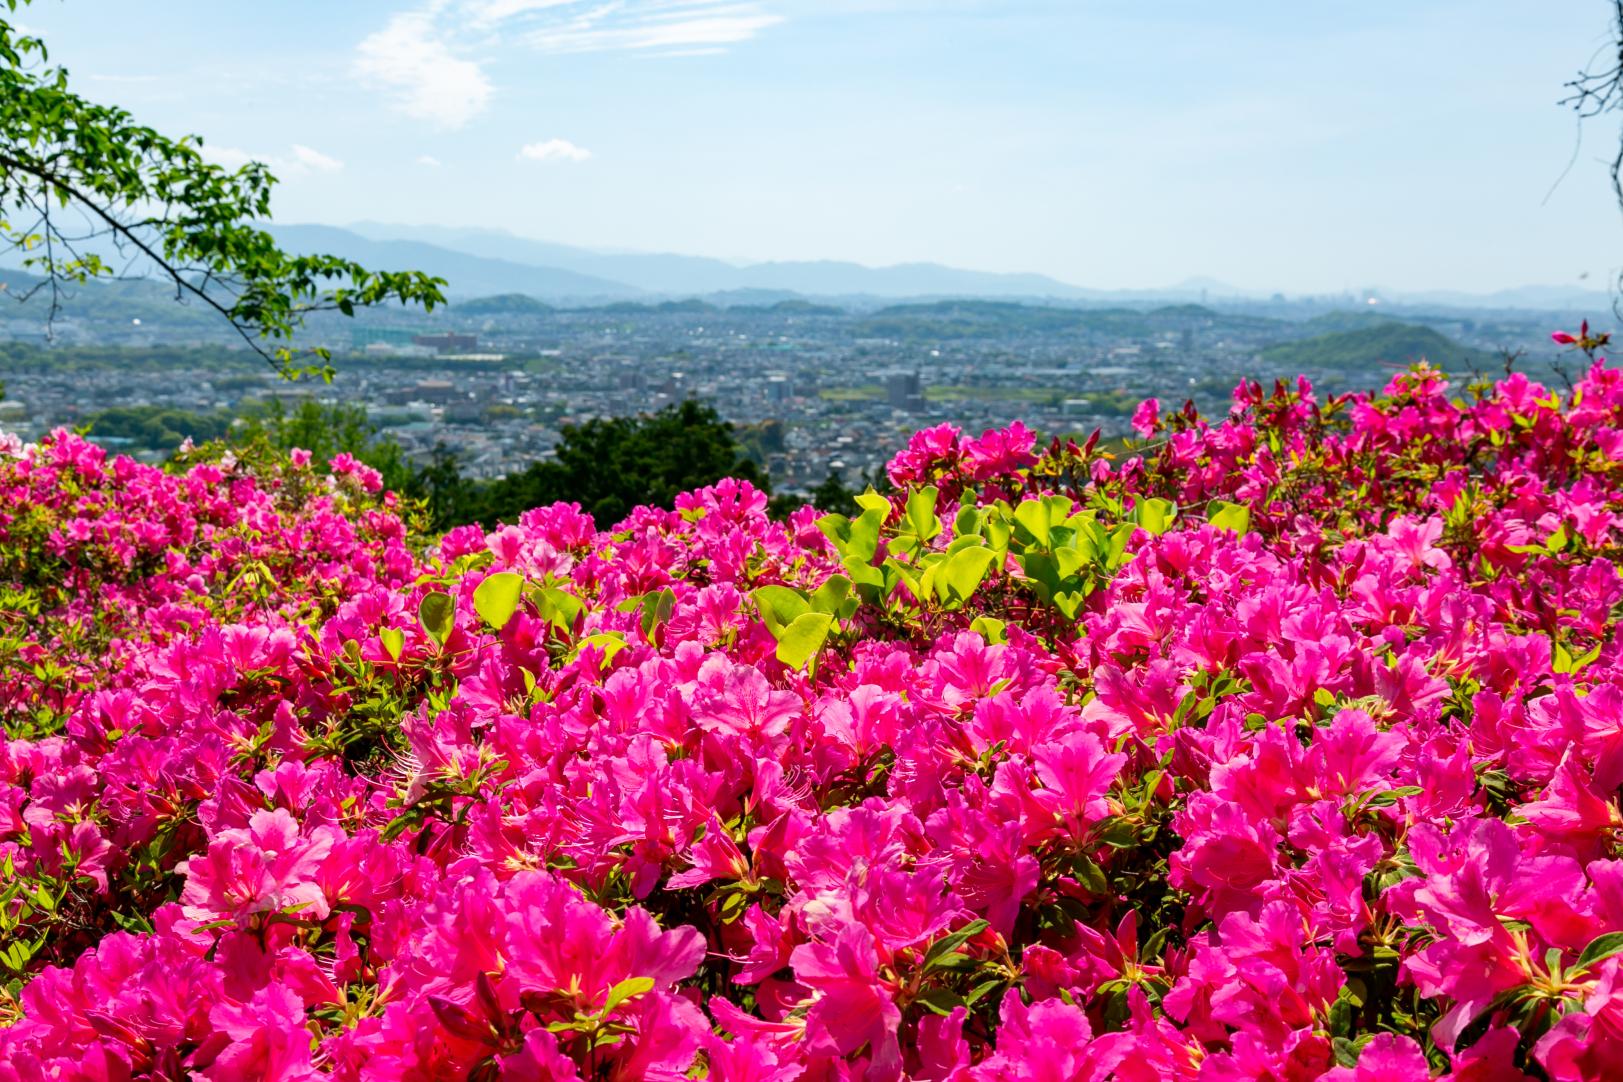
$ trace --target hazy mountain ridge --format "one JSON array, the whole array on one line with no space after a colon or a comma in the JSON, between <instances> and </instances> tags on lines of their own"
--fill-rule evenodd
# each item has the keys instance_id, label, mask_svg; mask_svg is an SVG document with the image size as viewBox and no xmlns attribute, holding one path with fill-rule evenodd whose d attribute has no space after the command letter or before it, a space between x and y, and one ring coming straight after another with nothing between
<instances>
[{"instance_id":1,"label":"hazy mountain ridge","mask_svg":"<svg viewBox=\"0 0 1623 1082\"><path fill-rule=\"evenodd\" d=\"M769 261L739 265L715 258L664 253L609 253L524 238L500 231L439 226L402 226L363 221L348 228L354 235L376 242L395 242L405 239L421 240L479 257L552 267L620 282L646 292L693 295L755 289L825 296L865 294L878 297L938 295L1051 297L1081 299L1091 292L1042 274L985 272L920 262L874 268L847 261Z\"/></svg>"},{"instance_id":2,"label":"hazy mountain ridge","mask_svg":"<svg viewBox=\"0 0 1623 1082\"><path fill-rule=\"evenodd\" d=\"M273 225L268 228L278 243L297 253L325 253L352 259L373 270L416 270L447 279L449 295L468 297L518 293L545 299L618 299L639 296L646 291L627 283L552 265L543 265L474 254L418 240L369 238L339 227L316 225Z\"/></svg>"}]
</instances>

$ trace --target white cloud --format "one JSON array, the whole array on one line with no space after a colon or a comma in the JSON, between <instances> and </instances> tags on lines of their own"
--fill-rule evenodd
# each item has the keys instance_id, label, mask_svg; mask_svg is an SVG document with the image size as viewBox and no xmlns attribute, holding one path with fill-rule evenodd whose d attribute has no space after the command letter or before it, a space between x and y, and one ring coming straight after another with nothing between
<instances>
[{"instance_id":1,"label":"white cloud","mask_svg":"<svg viewBox=\"0 0 1623 1082\"><path fill-rule=\"evenodd\" d=\"M343 169L343 162L306 146L295 143L292 147L293 162L314 172L335 172Z\"/></svg>"},{"instance_id":2,"label":"white cloud","mask_svg":"<svg viewBox=\"0 0 1623 1082\"><path fill-rule=\"evenodd\" d=\"M256 156L238 148L216 146L205 143L199 149L201 156L208 161L234 171L254 160L266 160L261 156Z\"/></svg>"},{"instance_id":3,"label":"white cloud","mask_svg":"<svg viewBox=\"0 0 1623 1082\"><path fill-rule=\"evenodd\" d=\"M527 32L523 40L533 48L548 53L660 50L715 50L749 40L764 30L785 21L759 3L717 3L710 0L646 0L640 3L589 5L572 4L575 14L560 11L557 18L541 21Z\"/></svg>"},{"instance_id":4,"label":"white cloud","mask_svg":"<svg viewBox=\"0 0 1623 1082\"><path fill-rule=\"evenodd\" d=\"M344 162L306 146L293 143L287 155L254 153L235 147L204 144L199 151L205 159L229 170L236 170L251 162L262 162L280 179L293 179L317 173L331 173L344 169Z\"/></svg>"},{"instance_id":5,"label":"white cloud","mask_svg":"<svg viewBox=\"0 0 1623 1082\"><path fill-rule=\"evenodd\" d=\"M437 168L442 165L441 161L435 157L430 155L421 155L416 160L417 164L427 167Z\"/></svg>"},{"instance_id":6,"label":"white cloud","mask_svg":"<svg viewBox=\"0 0 1623 1082\"><path fill-rule=\"evenodd\" d=\"M575 4L578 0L473 0L468 5L468 11L471 21L476 27L487 28L517 16L552 8L566 7Z\"/></svg>"},{"instance_id":7,"label":"white cloud","mask_svg":"<svg viewBox=\"0 0 1623 1082\"><path fill-rule=\"evenodd\" d=\"M785 20L772 9L790 0L419 0L416 7L393 14L385 25L358 43L352 71L363 83L386 92L395 108L409 116L448 129L461 128L486 109L494 91L479 61L467 58L471 49L494 50L514 45L547 54L623 51L649 56L704 56L722 52Z\"/></svg>"},{"instance_id":8,"label":"white cloud","mask_svg":"<svg viewBox=\"0 0 1623 1082\"><path fill-rule=\"evenodd\" d=\"M583 162L592 156L590 151L563 139L554 138L522 146L518 154L520 159L539 161L559 161Z\"/></svg>"},{"instance_id":9,"label":"white cloud","mask_svg":"<svg viewBox=\"0 0 1623 1082\"><path fill-rule=\"evenodd\" d=\"M486 108L493 89L477 62L458 57L437 26L436 17L446 5L440 0L424 10L395 14L383 29L365 38L358 47L353 68L363 81L388 91L396 108L407 115L443 128L460 128Z\"/></svg>"}]
</instances>

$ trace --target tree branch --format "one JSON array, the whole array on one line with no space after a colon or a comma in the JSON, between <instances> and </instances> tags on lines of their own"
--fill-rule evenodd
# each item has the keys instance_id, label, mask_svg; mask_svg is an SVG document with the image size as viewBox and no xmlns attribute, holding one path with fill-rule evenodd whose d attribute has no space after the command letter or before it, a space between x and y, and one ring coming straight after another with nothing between
<instances>
[{"instance_id":1,"label":"tree branch","mask_svg":"<svg viewBox=\"0 0 1623 1082\"><path fill-rule=\"evenodd\" d=\"M21 160L0 151L0 167L34 177L46 186L44 201L45 205L46 241L49 250L52 233L49 217L50 188L54 187L68 195L106 224L113 235L121 242L130 244L150 260L173 281L178 290L190 293L225 318L253 352L280 370L284 366L253 337L237 318L233 312L187 279L180 269L154 248L131 227L69 182L59 177L43 166ZM58 310L55 283L59 277L53 258L48 254L49 271L53 286L52 315Z\"/></svg>"}]
</instances>

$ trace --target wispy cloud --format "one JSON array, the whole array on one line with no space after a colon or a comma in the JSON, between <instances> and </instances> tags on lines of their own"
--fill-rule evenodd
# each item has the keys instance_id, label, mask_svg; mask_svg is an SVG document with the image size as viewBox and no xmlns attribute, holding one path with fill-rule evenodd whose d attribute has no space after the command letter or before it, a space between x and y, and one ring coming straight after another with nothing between
<instances>
[{"instance_id":1,"label":"wispy cloud","mask_svg":"<svg viewBox=\"0 0 1623 1082\"><path fill-rule=\"evenodd\" d=\"M628 52L649 56L698 57L724 52L785 20L774 8L789 0L422 0L417 7L394 14L382 28L363 39L357 47L352 70L363 83L386 92L395 108L411 117L448 129L462 127L487 108L494 90L475 50L491 52L514 45L545 54Z\"/></svg>"},{"instance_id":2,"label":"wispy cloud","mask_svg":"<svg viewBox=\"0 0 1623 1082\"><path fill-rule=\"evenodd\" d=\"M538 161L558 161L583 162L592 156L590 151L566 140L557 138L524 145L517 154L520 159Z\"/></svg>"},{"instance_id":3,"label":"wispy cloud","mask_svg":"<svg viewBox=\"0 0 1623 1082\"><path fill-rule=\"evenodd\" d=\"M386 91L397 109L413 118L444 128L462 127L487 107L493 88L478 63L462 57L441 24L448 7L445 0L437 0L427 8L395 14L383 28L365 38L358 47L353 68L363 81Z\"/></svg>"},{"instance_id":4,"label":"wispy cloud","mask_svg":"<svg viewBox=\"0 0 1623 1082\"><path fill-rule=\"evenodd\" d=\"M575 4L578 0L472 0L467 5L468 15L473 25L480 28L489 28L514 17L554 8L567 7Z\"/></svg>"},{"instance_id":5,"label":"wispy cloud","mask_svg":"<svg viewBox=\"0 0 1623 1082\"><path fill-rule=\"evenodd\" d=\"M282 179L291 179L319 173L335 173L345 168L342 161L304 145L293 144L286 155L255 153L234 147L205 144L199 149L205 159L234 171L254 160L267 165L275 175Z\"/></svg>"},{"instance_id":6,"label":"wispy cloud","mask_svg":"<svg viewBox=\"0 0 1623 1082\"><path fill-rule=\"evenodd\" d=\"M431 155L421 155L416 160L417 164L427 167L434 168L440 167L442 163L439 159Z\"/></svg>"},{"instance_id":7,"label":"wispy cloud","mask_svg":"<svg viewBox=\"0 0 1623 1082\"><path fill-rule=\"evenodd\" d=\"M291 148L293 161L296 165L314 172L335 172L343 169L343 162L306 146L295 143Z\"/></svg>"},{"instance_id":8,"label":"wispy cloud","mask_svg":"<svg viewBox=\"0 0 1623 1082\"><path fill-rule=\"evenodd\" d=\"M760 3L719 3L712 0L647 0L641 3L560 4L532 20L520 40L543 53L680 50L685 53L719 50L751 39L784 19Z\"/></svg>"}]
</instances>

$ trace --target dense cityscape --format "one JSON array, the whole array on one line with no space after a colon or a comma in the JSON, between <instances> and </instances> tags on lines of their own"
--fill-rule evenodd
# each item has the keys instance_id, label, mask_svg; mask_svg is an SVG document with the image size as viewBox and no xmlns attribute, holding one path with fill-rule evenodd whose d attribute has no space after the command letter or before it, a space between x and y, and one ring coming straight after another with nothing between
<instances>
[{"instance_id":1,"label":"dense cityscape","mask_svg":"<svg viewBox=\"0 0 1623 1082\"><path fill-rule=\"evenodd\" d=\"M1326 392L1380 384L1386 373L1423 358L1457 374L1502 370L1505 355L1546 378L1557 355L1546 330L1572 317L1556 313L1405 309L1394 316L1362 296L1322 301L1094 308L983 301L940 301L846 308L800 300L725 307L696 300L556 309L525 297L502 296L457 303L433 316L368 313L362 320L319 323L315 331L334 347L337 377L289 382L245 349L228 350L216 327L189 322L190 309L139 308L98 298L89 317L76 315L71 298L46 337L36 311L0 321L0 426L32 439L57 426L91 425L91 437L153 459L168 453L161 439L116 434L104 411L164 410L220 422L278 401L284 408L308 399L356 404L415 461L449 448L468 477L494 479L547 456L565 427L597 417L637 415L692 397L711 404L740 430L741 442L781 490L805 491L833 473L854 480L876 471L913 430L947 421L973 433L1019 419L1045 435L1092 432L1122 436L1136 402L1154 395L1174 408L1190 397L1205 410L1221 410L1236 381L1308 374ZM177 438L212 434L194 419L165 429Z\"/></svg>"}]
</instances>

